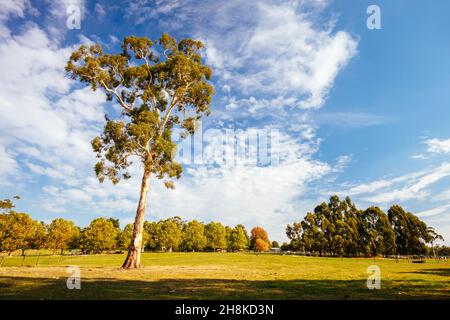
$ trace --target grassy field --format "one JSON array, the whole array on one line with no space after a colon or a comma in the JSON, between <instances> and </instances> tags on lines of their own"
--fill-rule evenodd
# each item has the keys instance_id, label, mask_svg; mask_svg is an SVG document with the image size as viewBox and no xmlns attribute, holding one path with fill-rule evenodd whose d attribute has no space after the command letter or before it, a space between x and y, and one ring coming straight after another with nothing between
<instances>
[{"instance_id":1,"label":"grassy field","mask_svg":"<svg viewBox=\"0 0 450 320\"><path fill-rule=\"evenodd\" d=\"M144 253L142 259L144 267L139 270L124 270L118 269L126 256L123 255L67 256L41 256L38 262L36 256L24 258L18 256L6 257L0 270L0 299L450 299L450 263L430 260L422 264L384 259L322 258L281 255L260 255L240 253ZM81 270L81 290L70 290L66 289L67 269L69 265L79 266ZM381 269L381 290L368 290L366 284L368 275L366 271L369 265L378 265Z\"/></svg>"}]
</instances>

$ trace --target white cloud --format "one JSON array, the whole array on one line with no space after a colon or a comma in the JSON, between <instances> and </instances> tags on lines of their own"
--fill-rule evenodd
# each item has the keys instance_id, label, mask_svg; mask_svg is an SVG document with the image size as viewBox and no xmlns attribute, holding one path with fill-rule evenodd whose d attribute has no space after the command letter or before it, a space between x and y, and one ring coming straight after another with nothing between
<instances>
[{"instance_id":1,"label":"white cloud","mask_svg":"<svg viewBox=\"0 0 450 320\"><path fill-rule=\"evenodd\" d=\"M424 160L428 158L423 154L415 154L417 155L413 155L409 158L416 160Z\"/></svg>"},{"instance_id":2,"label":"white cloud","mask_svg":"<svg viewBox=\"0 0 450 320\"><path fill-rule=\"evenodd\" d=\"M10 31L6 24L10 18L17 18L24 19L26 15L32 16L36 16L40 14L38 10L31 5L30 0L2 0L0 8L0 40L8 39L11 35Z\"/></svg>"},{"instance_id":3,"label":"white cloud","mask_svg":"<svg viewBox=\"0 0 450 320\"><path fill-rule=\"evenodd\" d=\"M59 47L41 28L31 24L19 34L7 38L0 43L0 80L3 84L0 88L0 109L2 113L0 120L0 131L3 138L0 144L2 150L11 150L14 155L16 166L25 166L34 174L63 180L68 185L74 185L78 170L84 171L85 165L91 167L94 157L91 150L90 141L95 135L100 124L103 120L102 104L105 98L98 93L94 94L88 89L72 89L73 82L65 76L65 64L73 47ZM8 170L2 165L1 174L7 174ZM10 179L21 179L21 177L10 174Z\"/></svg>"},{"instance_id":4,"label":"white cloud","mask_svg":"<svg viewBox=\"0 0 450 320\"><path fill-rule=\"evenodd\" d=\"M306 17L304 13L298 13L296 6L288 5L272 5L260 4L259 9L260 19L248 42L242 50L245 59L240 60L242 64L249 65L251 70L243 77L235 77L242 80L241 85L248 91L276 92L291 95L295 90L296 94L306 95L304 99L300 102L300 106L306 108L323 106L328 90L332 85L338 72L355 53L357 44L349 34L341 31L333 34L331 30L321 30L316 28L311 20Z\"/></svg>"},{"instance_id":5,"label":"white cloud","mask_svg":"<svg viewBox=\"0 0 450 320\"><path fill-rule=\"evenodd\" d=\"M342 31L334 33L330 29L322 30L316 27L310 17L299 11L300 7L290 4L275 4L259 3L254 9L254 13L258 18L256 24L250 28L247 34L243 37L234 34L233 41L222 43L221 37L217 37L210 31L206 34L198 33L207 41L206 59L227 83L231 83L245 94L252 93L281 96L286 99L295 98L295 105L304 108L311 108L323 106L329 90L332 86L338 73L356 53L357 42L348 34Z\"/></svg>"},{"instance_id":6,"label":"white cloud","mask_svg":"<svg viewBox=\"0 0 450 320\"><path fill-rule=\"evenodd\" d=\"M13 176L17 174L19 170L19 166L14 158L14 156L7 151L4 146L0 145L0 185L10 185L11 183L9 177Z\"/></svg>"},{"instance_id":7,"label":"white cloud","mask_svg":"<svg viewBox=\"0 0 450 320\"><path fill-rule=\"evenodd\" d=\"M444 154L450 154L450 139L447 139L441 140L437 138L432 138L434 139L429 139L424 142L428 146L427 151L431 153Z\"/></svg>"},{"instance_id":8,"label":"white cloud","mask_svg":"<svg viewBox=\"0 0 450 320\"><path fill-rule=\"evenodd\" d=\"M352 160L352 156L350 155L342 155L337 158L337 162L334 168L336 172L340 172L345 170L351 162Z\"/></svg>"},{"instance_id":9,"label":"white cloud","mask_svg":"<svg viewBox=\"0 0 450 320\"><path fill-rule=\"evenodd\" d=\"M14 16L23 18L24 16L25 10L29 5L29 1L27 0L2 0L2 4L0 7L0 22L3 22L9 19L10 16Z\"/></svg>"},{"instance_id":10,"label":"white cloud","mask_svg":"<svg viewBox=\"0 0 450 320\"><path fill-rule=\"evenodd\" d=\"M47 31L49 36L55 41L62 41L69 30L67 24L69 18L70 20L70 24L75 16L73 16L73 11L68 11L68 9L78 8L80 15L80 26L82 30L85 17L87 16L86 4L87 0L61 0L57 1L47 0L45 1L48 2L48 10L42 19L43 25Z\"/></svg>"},{"instance_id":11,"label":"white cloud","mask_svg":"<svg viewBox=\"0 0 450 320\"><path fill-rule=\"evenodd\" d=\"M150 2L131 3L127 11L129 18L139 23L159 17L161 29L183 29L206 42L206 62L212 66L222 85L230 85L238 92L245 95L263 95L267 101L277 98L284 101L292 99L295 106L307 109L321 107L340 70L347 64L357 51L357 40L345 31L333 31L333 19L326 25L316 23L316 14L324 8L327 2L310 0L285 2L276 0L260 2L232 0L227 2L204 1L200 7L196 1L170 2L157 0L154 6L144 6ZM272 105L259 105L264 108Z\"/></svg>"}]
</instances>

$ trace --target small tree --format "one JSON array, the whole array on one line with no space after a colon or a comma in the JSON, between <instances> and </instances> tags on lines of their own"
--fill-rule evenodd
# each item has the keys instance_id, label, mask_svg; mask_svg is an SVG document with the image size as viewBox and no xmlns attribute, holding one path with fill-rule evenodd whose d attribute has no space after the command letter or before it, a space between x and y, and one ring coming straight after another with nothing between
<instances>
[{"instance_id":1,"label":"small tree","mask_svg":"<svg viewBox=\"0 0 450 320\"><path fill-rule=\"evenodd\" d=\"M182 240L182 231L179 225L174 217L170 219L165 220L158 222L159 226L158 230L157 235L159 246L167 251L171 252L173 250L178 250L180 244Z\"/></svg>"},{"instance_id":2,"label":"small tree","mask_svg":"<svg viewBox=\"0 0 450 320\"><path fill-rule=\"evenodd\" d=\"M145 242L145 246L150 249L152 250L156 250L160 248L160 243L159 238L160 230L159 230L161 226L159 223L153 222L145 221L144 226L144 231L147 235L147 241Z\"/></svg>"},{"instance_id":3,"label":"small tree","mask_svg":"<svg viewBox=\"0 0 450 320\"><path fill-rule=\"evenodd\" d=\"M79 228L71 221L60 218L53 220L47 228L46 246L48 249L59 250L62 256L64 250L66 250L76 241L79 236L80 232Z\"/></svg>"},{"instance_id":4,"label":"small tree","mask_svg":"<svg viewBox=\"0 0 450 320\"><path fill-rule=\"evenodd\" d=\"M0 214L0 250L8 252L10 254L16 250L22 250L22 255L24 255L26 249L32 248L34 242L38 233L38 223L31 218L27 213L19 213L11 210L9 213L4 214Z\"/></svg>"},{"instance_id":5,"label":"small tree","mask_svg":"<svg viewBox=\"0 0 450 320\"><path fill-rule=\"evenodd\" d=\"M288 224L286 228L286 233L287 237L291 240L290 243L290 248L300 251L304 251L304 242L302 241L303 231L302 224L298 222L294 222L292 226Z\"/></svg>"},{"instance_id":6,"label":"small tree","mask_svg":"<svg viewBox=\"0 0 450 320\"><path fill-rule=\"evenodd\" d=\"M242 225L237 225L236 227L232 229L230 237L230 242L229 246L230 250L234 251L247 250L249 246L249 238L246 230L244 226Z\"/></svg>"},{"instance_id":7,"label":"small tree","mask_svg":"<svg viewBox=\"0 0 450 320\"><path fill-rule=\"evenodd\" d=\"M257 250L256 245L257 240L260 239L266 243L268 248L270 248L270 241L267 232L263 228L259 227L254 227L251 231L251 236L250 241L251 247L253 250Z\"/></svg>"},{"instance_id":8,"label":"small tree","mask_svg":"<svg viewBox=\"0 0 450 320\"><path fill-rule=\"evenodd\" d=\"M211 222L205 226L205 235L207 240L206 247L208 247L215 251L217 249L224 249L227 247L226 238L226 231L222 224L218 222Z\"/></svg>"},{"instance_id":9,"label":"small tree","mask_svg":"<svg viewBox=\"0 0 450 320\"><path fill-rule=\"evenodd\" d=\"M44 224L33 220L28 214L14 211L15 205L11 199L5 199L0 201L0 208L4 213L0 214L0 251L7 251L10 255L13 251L21 249L22 251L22 255L24 255L26 249L33 248L39 248L42 244L45 233ZM19 200L20 196L14 196L14 200Z\"/></svg>"},{"instance_id":10,"label":"small tree","mask_svg":"<svg viewBox=\"0 0 450 320\"><path fill-rule=\"evenodd\" d=\"M122 109L120 117L115 120L107 115L103 134L92 141L92 145L100 161L94 167L100 182L107 178L116 184L122 178L130 178L127 169L131 163L130 157L136 157L142 165L143 171L139 201L137 207L131 243L123 268L136 268L140 266L140 255L142 243L144 218L148 196L151 176L161 179L169 179L165 181L166 187L173 189L174 185L170 178L180 178L182 171L181 165L174 160L176 146L172 137L173 128L179 128L182 132L182 137L194 133L197 122L203 114L209 114L213 88L209 81L211 77L211 69L203 64L199 51L204 47L201 42L190 39L185 39L179 42L164 33L155 47L149 38L131 36L125 38L122 44L123 52L116 54L105 54L100 45L82 46L72 54L65 69L73 79L78 79L95 90L100 89L105 92L108 100L115 100ZM163 52L159 57L156 52L159 50Z\"/></svg>"},{"instance_id":11,"label":"small tree","mask_svg":"<svg viewBox=\"0 0 450 320\"><path fill-rule=\"evenodd\" d=\"M436 254L435 246L434 245L436 241L444 241L444 240L443 236L437 233L433 227L428 227L427 230L427 236L426 241L429 243L431 243L431 246L434 259L435 258L437 257Z\"/></svg>"},{"instance_id":12,"label":"small tree","mask_svg":"<svg viewBox=\"0 0 450 320\"><path fill-rule=\"evenodd\" d=\"M8 199L0 200L0 210L1 210L7 213L11 212L15 206L12 200L7 198ZM20 196L14 196L14 199L19 200L20 198Z\"/></svg>"},{"instance_id":13,"label":"small tree","mask_svg":"<svg viewBox=\"0 0 450 320\"><path fill-rule=\"evenodd\" d=\"M111 250L115 248L117 243L117 230L113 223L109 220L102 218L97 218L91 222L89 226L83 230L82 235L82 245L83 249L89 250L95 253L102 252L106 250Z\"/></svg>"},{"instance_id":14,"label":"small tree","mask_svg":"<svg viewBox=\"0 0 450 320\"><path fill-rule=\"evenodd\" d=\"M205 246L207 241L204 232L204 226L201 222L195 220L188 222L184 229L182 237L183 239L182 245L185 251L199 251L203 250Z\"/></svg>"}]
</instances>

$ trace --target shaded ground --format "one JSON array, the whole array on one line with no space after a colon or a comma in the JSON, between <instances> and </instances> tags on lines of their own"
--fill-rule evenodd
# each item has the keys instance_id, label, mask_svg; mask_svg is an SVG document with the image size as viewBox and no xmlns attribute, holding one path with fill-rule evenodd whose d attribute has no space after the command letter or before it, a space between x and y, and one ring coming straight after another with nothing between
<instances>
[{"instance_id":1,"label":"shaded ground","mask_svg":"<svg viewBox=\"0 0 450 320\"><path fill-rule=\"evenodd\" d=\"M174 253L172 254L144 254L143 260L145 267L139 270L121 270L117 267L125 256L119 255L109 255L78 257L56 257L47 264L32 266L37 263L30 258L28 267L12 266L21 264L21 257L10 257L0 269L0 299L251 299L450 299L450 263L428 262L424 264L414 264L404 261L398 263L394 260L376 259L343 259L244 254L198 253ZM68 265L78 265L81 269L81 290L68 290L66 285ZM367 290L366 282L369 275L366 271L369 265L378 265L381 270L381 290Z\"/></svg>"}]
</instances>

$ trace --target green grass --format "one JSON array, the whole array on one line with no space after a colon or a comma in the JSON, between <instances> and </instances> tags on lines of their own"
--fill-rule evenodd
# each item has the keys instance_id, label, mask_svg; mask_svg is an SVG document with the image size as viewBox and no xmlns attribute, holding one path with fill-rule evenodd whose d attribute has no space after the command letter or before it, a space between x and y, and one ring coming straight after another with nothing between
<instances>
[{"instance_id":1,"label":"green grass","mask_svg":"<svg viewBox=\"0 0 450 320\"><path fill-rule=\"evenodd\" d=\"M384 259L328 258L320 258L280 255L233 253L145 253L142 257L143 268L139 270L123 270L119 268L125 257L124 255L62 256L41 256L36 268L37 256L23 258L19 256L5 257L0 272L0 299L255 299L450 299L450 263L430 260L422 264ZM66 266L71 265L79 266L81 270L82 286L81 290L70 290L66 288L67 273ZM366 284L368 275L366 271L369 265L378 265L381 269L381 290L368 290Z\"/></svg>"}]
</instances>

